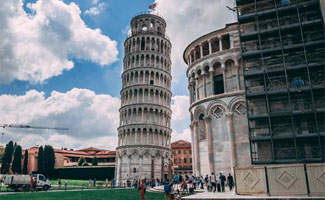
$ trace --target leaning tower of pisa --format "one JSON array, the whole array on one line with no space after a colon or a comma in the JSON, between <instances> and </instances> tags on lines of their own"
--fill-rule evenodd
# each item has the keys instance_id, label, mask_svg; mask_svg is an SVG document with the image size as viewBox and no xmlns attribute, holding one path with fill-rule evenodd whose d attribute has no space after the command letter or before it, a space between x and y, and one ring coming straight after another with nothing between
<instances>
[{"instance_id":1,"label":"leaning tower of pisa","mask_svg":"<svg viewBox=\"0 0 325 200\"><path fill-rule=\"evenodd\" d=\"M165 33L166 27L166 23L164 19L158 15L147 13L142 13L135 16L131 21L131 31L124 43L124 54L122 80L120 117L120 124L118 130L118 140L116 170L115 176L118 184L122 184L127 180L141 179L145 178L149 179L154 178L164 179L170 176L171 151L170 147L171 133L170 124L172 112L170 108L171 98L171 62L170 57L171 47L171 43Z\"/></svg>"}]
</instances>

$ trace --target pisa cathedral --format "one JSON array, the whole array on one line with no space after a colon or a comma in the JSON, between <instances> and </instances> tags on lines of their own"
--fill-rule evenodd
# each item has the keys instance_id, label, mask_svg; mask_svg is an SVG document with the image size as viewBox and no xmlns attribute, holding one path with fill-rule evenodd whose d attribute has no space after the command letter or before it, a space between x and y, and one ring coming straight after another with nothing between
<instances>
[{"instance_id":1,"label":"pisa cathedral","mask_svg":"<svg viewBox=\"0 0 325 200\"><path fill-rule=\"evenodd\" d=\"M172 112L170 106L172 94L171 91L171 62L170 58L171 48L171 43L165 33L166 29L166 23L164 19L158 15L147 13L143 13L134 17L130 23L131 27L131 31L124 43L124 54L122 80L120 117L120 124L118 130L118 138L117 157L115 177L119 186L127 180L141 179L146 178L148 179L155 178L163 179L169 177L171 158L171 131L170 124Z\"/></svg>"},{"instance_id":2,"label":"pisa cathedral","mask_svg":"<svg viewBox=\"0 0 325 200\"><path fill-rule=\"evenodd\" d=\"M193 171L196 176L204 176L213 172L217 173L219 172L228 173L233 171L234 167L242 167L249 166L251 162L246 112L245 93L244 89L243 70L240 57L240 48L239 37L237 29L237 23L227 24L225 28L211 32L195 40L185 49L183 57L185 62L188 66L187 73L190 98L191 131L193 159Z\"/></svg>"}]
</instances>

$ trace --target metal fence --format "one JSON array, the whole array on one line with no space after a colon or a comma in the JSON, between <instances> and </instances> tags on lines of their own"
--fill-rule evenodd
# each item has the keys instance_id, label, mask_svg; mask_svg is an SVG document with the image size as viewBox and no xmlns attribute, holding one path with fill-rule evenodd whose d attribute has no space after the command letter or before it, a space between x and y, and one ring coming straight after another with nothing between
<instances>
[{"instance_id":1,"label":"metal fence","mask_svg":"<svg viewBox=\"0 0 325 200\"><path fill-rule=\"evenodd\" d=\"M270 196L275 196L296 195L325 196L325 163L320 163L318 164L307 164L277 165L257 166L253 166L245 168L235 168L236 192L238 194L266 194Z\"/></svg>"}]
</instances>

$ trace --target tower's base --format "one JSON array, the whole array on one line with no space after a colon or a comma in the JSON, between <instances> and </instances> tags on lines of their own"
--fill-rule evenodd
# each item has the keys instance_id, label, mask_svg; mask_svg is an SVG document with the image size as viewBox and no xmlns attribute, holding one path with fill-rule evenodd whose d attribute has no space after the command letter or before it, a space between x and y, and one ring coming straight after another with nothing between
<instances>
[{"instance_id":1,"label":"tower's base","mask_svg":"<svg viewBox=\"0 0 325 200\"><path fill-rule=\"evenodd\" d=\"M149 180L153 179L165 180L171 178L171 169L170 164L171 154L171 150L167 148L154 146L150 145L142 145L132 146L131 145L127 146L117 147L116 177L117 185L126 185L127 180L132 181L145 179Z\"/></svg>"}]
</instances>

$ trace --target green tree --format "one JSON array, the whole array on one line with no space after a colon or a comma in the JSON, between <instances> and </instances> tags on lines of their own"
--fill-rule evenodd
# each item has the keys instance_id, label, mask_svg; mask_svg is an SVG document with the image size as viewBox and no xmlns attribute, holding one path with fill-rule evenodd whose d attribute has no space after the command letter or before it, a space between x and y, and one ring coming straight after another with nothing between
<instances>
[{"instance_id":1,"label":"green tree","mask_svg":"<svg viewBox=\"0 0 325 200\"><path fill-rule=\"evenodd\" d=\"M8 174L9 172L10 165L12 160L12 157L14 149L13 142L11 141L7 144L6 144L4 156L3 156L2 160L1 173L4 174Z\"/></svg>"},{"instance_id":2,"label":"green tree","mask_svg":"<svg viewBox=\"0 0 325 200\"><path fill-rule=\"evenodd\" d=\"M22 149L20 145L17 145L15 149L13 162L12 163L12 171L14 174L18 173L19 175L22 171L21 167L22 155Z\"/></svg>"},{"instance_id":3,"label":"green tree","mask_svg":"<svg viewBox=\"0 0 325 200\"><path fill-rule=\"evenodd\" d=\"M99 165L98 164L98 158L95 156L92 161L92 165L95 166Z\"/></svg>"},{"instance_id":4,"label":"green tree","mask_svg":"<svg viewBox=\"0 0 325 200\"><path fill-rule=\"evenodd\" d=\"M80 157L78 161L78 166L83 166L83 163L87 163L84 157Z\"/></svg>"},{"instance_id":5,"label":"green tree","mask_svg":"<svg viewBox=\"0 0 325 200\"><path fill-rule=\"evenodd\" d=\"M40 146L38 150L38 173L39 173L43 174L44 172L44 153L43 146Z\"/></svg>"},{"instance_id":6,"label":"green tree","mask_svg":"<svg viewBox=\"0 0 325 200\"><path fill-rule=\"evenodd\" d=\"M24 157L23 170L23 174L28 174L28 149L27 150L26 148Z\"/></svg>"},{"instance_id":7,"label":"green tree","mask_svg":"<svg viewBox=\"0 0 325 200\"><path fill-rule=\"evenodd\" d=\"M46 176L50 176L53 175L54 171L55 163L55 153L53 147L49 145L45 145L44 150L44 171Z\"/></svg>"}]
</instances>

